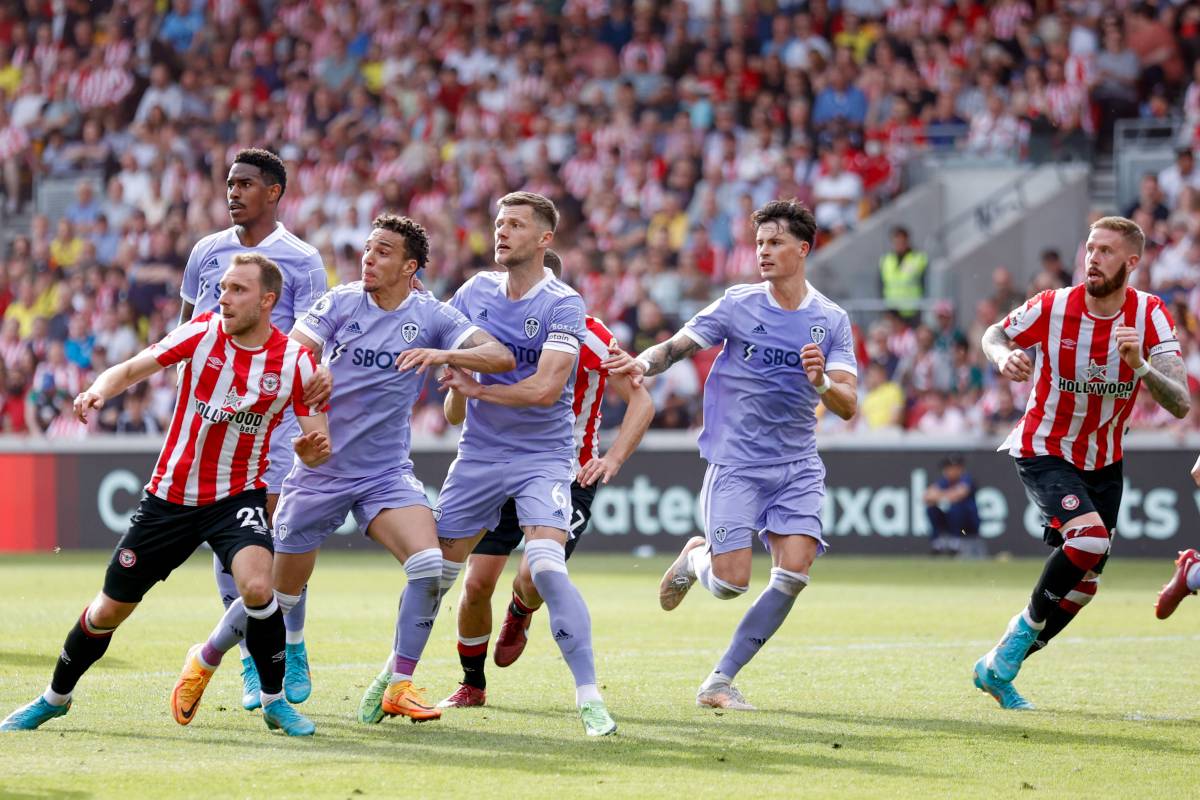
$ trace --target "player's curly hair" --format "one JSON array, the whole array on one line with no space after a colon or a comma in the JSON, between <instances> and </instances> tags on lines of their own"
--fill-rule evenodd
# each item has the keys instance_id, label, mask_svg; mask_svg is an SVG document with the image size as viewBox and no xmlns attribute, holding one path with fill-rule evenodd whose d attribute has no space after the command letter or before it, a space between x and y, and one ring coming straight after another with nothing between
<instances>
[{"instance_id":1,"label":"player's curly hair","mask_svg":"<svg viewBox=\"0 0 1200 800\"><path fill-rule=\"evenodd\" d=\"M779 200L768 202L753 213L751 219L753 226L757 228L768 221L780 222L795 237L809 244L810 250L814 242L817 226L813 213L804 204L793 198L789 200Z\"/></svg>"},{"instance_id":2,"label":"player's curly hair","mask_svg":"<svg viewBox=\"0 0 1200 800\"><path fill-rule=\"evenodd\" d=\"M242 163L259 168L267 185L277 185L281 186L280 199L286 191L287 177L286 167L283 161L275 154L265 149L257 148L246 148L241 150L234 156L233 164Z\"/></svg>"},{"instance_id":3,"label":"player's curly hair","mask_svg":"<svg viewBox=\"0 0 1200 800\"><path fill-rule=\"evenodd\" d=\"M429 251L429 242L428 235L424 227L410 218L388 213L382 213L372 221L372 229L381 229L390 231L399 235L404 239L406 257L417 261L418 269L424 268L427 262Z\"/></svg>"}]
</instances>

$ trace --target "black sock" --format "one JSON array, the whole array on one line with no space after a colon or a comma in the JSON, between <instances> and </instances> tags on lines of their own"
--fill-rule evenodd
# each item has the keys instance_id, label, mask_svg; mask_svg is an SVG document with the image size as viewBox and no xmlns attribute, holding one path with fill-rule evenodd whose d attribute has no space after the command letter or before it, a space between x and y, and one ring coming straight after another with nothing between
<instances>
[{"instance_id":1,"label":"black sock","mask_svg":"<svg viewBox=\"0 0 1200 800\"><path fill-rule=\"evenodd\" d=\"M277 694L281 692L285 673L285 654L286 636L282 610L277 607L271 615L260 619L253 616L252 612L265 610L269 605L256 608L247 605L247 611L251 613L247 618L245 643L255 664L260 680L261 689L264 694Z\"/></svg>"},{"instance_id":2,"label":"black sock","mask_svg":"<svg viewBox=\"0 0 1200 800\"><path fill-rule=\"evenodd\" d=\"M1035 622L1048 621L1058 607L1060 600L1077 585L1088 571L1075 565L1059 547L1055 549L1045 563L1044 570L1032 593L1029 606L1030 615Z\"/></svg>"},{"instance_id":3,"label":"black sock","mask_svg":"<svg viewBox=\"0 0 1200 800\"><path fill-rule=\"evenodd\" d=\"M68 694L72 692L81 676L98 660L103 656L109 645L113 630L90 630L85 629L87 609L82 615L67 635L63 648L54 670L50 688L55 692L61 694Z\"/></svg>"},{"instance_id":4,"label":"black sock","mask_svg":"<svg viewBox=\"0 0 1200 800\"><path fill-rule=\"evenodd\" d=\"M486 689L486 677L485 673L486 651L476 655L466 655L460 652L459 656L463 672L463 684L482 690Z\"/></svg>"},{"instance_id":5,"label":"black sock","mask_svg":"<svg viewBox=\"0 0 1200 800\"><path fill-rule=\"evenodd\" d=\"M1074 620L1078 612L1071 612L1056 606L1046 619L1046 624L1027 653L1027 657L1041 650L1068 625Z\"/></svg>"},{"instance_id":6,"label":"black sock","mask_svg":"<svg viewBox=\"0 0 1200 800\"><path fill-rule=\"evenodd\" d=\"M512 597L508 610L512 615L518 618L527 616L537 610L525 605L514 591Z\"/></svg>"}]
</instances>

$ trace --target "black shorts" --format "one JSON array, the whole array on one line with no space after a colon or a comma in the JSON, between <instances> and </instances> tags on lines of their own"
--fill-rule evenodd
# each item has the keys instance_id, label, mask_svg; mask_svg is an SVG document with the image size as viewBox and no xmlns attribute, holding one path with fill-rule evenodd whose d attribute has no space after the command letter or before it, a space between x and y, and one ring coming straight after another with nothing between
<instances>
[{"instance_id":1,"label":"black shorts","mask_svg":"<svg viewBox=\"0 0 1200 800\"><path fill-rule=\"evenodd\" d=\"M500 519L495 529L487 532L477 544L473 553L483 555L508 556L522 541L524 534L519 523L515 501L510 498L502 508ZM591 508L596 492L596 486L583 487L577 482L573 482L571 486L572 511L570 535L565 548L567 559L571 556L580 539L587 528L591 518Z\"/></svg>"},{"instance_id":2,"label":"black shorts","mask_svg":"<svg viewBox=\"0 0 1200 800\"><path fill-rule=\"evenodd\" d=\"M1060 547L1064 540L1059 529L1066 521L1089 512L1097 512L1111 536L1116 527L1123 490L1123 462L1119 461L1094 471L1081 470L1063 459L1051 455L1016 459L1016 468L1027 493L1040 510L1043 520L1045 543L1052 547ZM1100 573L1107 559L1107 554L1094 571Z\"/></svg>"},{"instance_id":3,"label":"black shorts","mask_svg":"<svg viewBox=\"0 0 1200 800\"><path fill-rule=\"evenodd\" d=\"M246 546L261 546L273 552L270 530L267 524L265 489L253 489L204 506L187 506L169 502L149 494L144 494L131 520L129 528L118 543L106 571L104 593L115 600L129 603L140 602L156 582L165 580L173 570L182 564L204 543L208 543L228 572L234 556Z\"/></svg>"}]
</instances>

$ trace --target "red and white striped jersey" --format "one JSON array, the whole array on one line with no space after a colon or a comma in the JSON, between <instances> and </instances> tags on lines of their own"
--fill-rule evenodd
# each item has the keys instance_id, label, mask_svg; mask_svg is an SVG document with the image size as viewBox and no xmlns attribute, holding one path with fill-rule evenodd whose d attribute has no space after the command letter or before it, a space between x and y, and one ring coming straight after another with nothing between
<instances>
[{"instance_id":1,"label":"red and white striped jersey","mask_svg":"<svg viewBox=\"0 0 1200 800\"><path fill-rule=\"evenodd\" d=\"M261 348L249 349L241 346L222 330L220 315L206 311L176 329L147 350L163 367L186 361L179 378L175 411L147 491L162 500L189 506L206 505L251 489L267 487L262 477L268 466L269 437L290 402L297 416L312 416L322 411L302 404L302 386L317 369L311 352L273 327L270 338Z\"/></svg>"},{"instance_id":2,"label":"red and white striped jersey","mask_svg":"<svg viewBox=\"0 0 1200 800\"><path fill-rule=\"evenodd\" d=\"M586 333L577 364L577 374L575 383L573 409L576 416L574 435L576 447L574 469L575 473L598 455L599 447L599 426L601 418L601 408L608 371L601 367L601 362L607 358L610 344L615 343L616 339L602 321L589 315L585 317Z\"/></svg>"},{"instance_id":3,"label":"red and white striped jersey","mask_svg":"<svg viewBox=\"0 0 1200 800\"><path fill-rule=\"evenodd\" d=\"M1122 459L1122 437L1141 383L1119 354L1112 335L1119 324L1135 328L1142 337L1144 358L1181 350L1170 314L1159 297L1127 287L1124 306L1114 317L1100 318L1087 312L1085 285L1041 292L1011 312L1002 323L1007 336L1020 347L1036 347L1033 374L1034 385L1024 414L1003 445L1013 457L1056 456L1085 471L1097 470Z\"/></svg>"}]
</instances>

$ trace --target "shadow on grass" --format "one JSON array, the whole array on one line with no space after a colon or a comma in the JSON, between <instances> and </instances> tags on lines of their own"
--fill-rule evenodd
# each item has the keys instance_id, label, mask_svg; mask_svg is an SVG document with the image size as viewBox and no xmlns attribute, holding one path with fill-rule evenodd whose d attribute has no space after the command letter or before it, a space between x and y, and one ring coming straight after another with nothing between
<instances>
[{"instance_id":1,"label":"shadow on grass","mask_svg":"<svg viewBox=\"0 0 1200 800\"><path fill-rule=\"evenodd\" d=\"M7 800L78 800L93 797L90 792L56 789L35 790L15 789L0 782L0 796Z\"/></svg>"},{"instance_id":2,"label":"shadow on grass","mask_svg":"<svg viewBox=\"0 0 1200 800\"><path fill-rule=\"evenodd\" d=\"M0 667L27 668L46 668L47 674L54 669L57 659L57 654L0 651ZM106 657L101 661L97 663L97 668L129 669L133 666L129 663L118 658Z\"/></svg>"}]
</instances>

